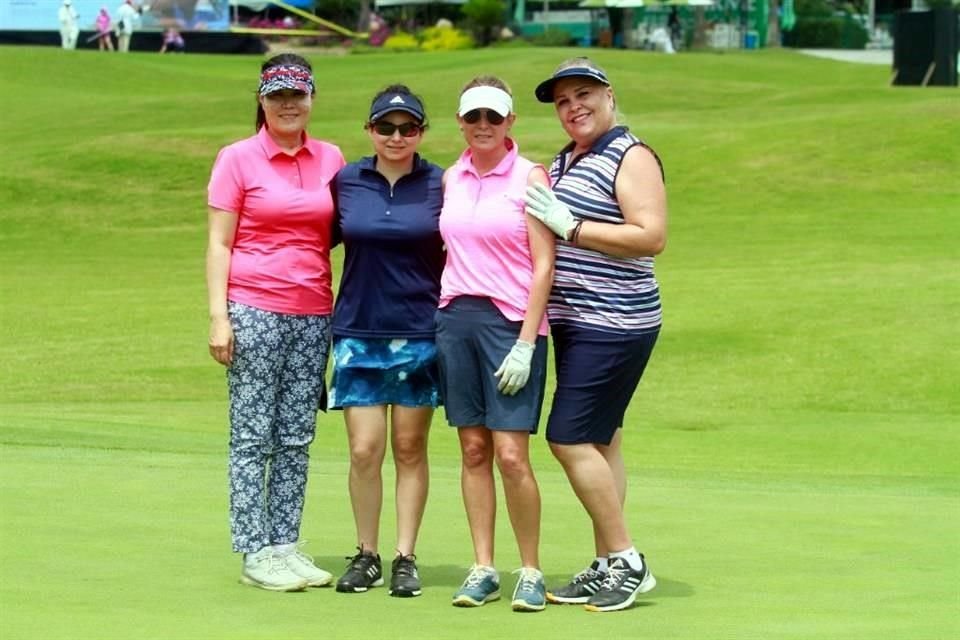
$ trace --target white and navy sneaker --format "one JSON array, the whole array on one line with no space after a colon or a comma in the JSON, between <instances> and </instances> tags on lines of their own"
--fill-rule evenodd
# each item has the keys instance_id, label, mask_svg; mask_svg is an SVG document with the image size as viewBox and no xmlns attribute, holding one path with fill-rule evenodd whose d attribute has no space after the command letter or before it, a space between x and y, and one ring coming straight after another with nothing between
<instances>
[{"instance_id":1,"label":"white and navy sneaker","mask_svg":"<svg viewBox=\"0 0 960 640\"><path fill-rule=\"evenodd\" d=\"M607 573L598 571L599 564L595 559L589 567L575 575L568 584L547 592L546 597L548 602L556 604L585 604L591 596L598 592Z\"/></svg>"},{"instance_id":2,"label":"white and navy sneaker","mask_svg":"<svg viewBox=\"0 0 960 640\"><path fill-rule=\"evenodd\" d=\"M344 593L353 593L364 592L373 587L383 586L384 582L382 574L382 563L379 555L364 553L362 549L355 556L346 558L351 560L344 575L339 578L336 585L336 591Z\"/></svg>"},{"instance_id":3,"label":"white and navy sneaker","mask_svg":"<svg viewBox=\"0 0 960 640\"><path fill-rule=\"evenodd\" d=\"M603 581L599 591L588 599L584 609L590 611L601 612L616 611L624 609L632 605L638 594L649 592L656 586L656 581L642 555L643 567L639 571L632 568L624 558L610 558L607 575Z\"/></svg>"}]
</instances>

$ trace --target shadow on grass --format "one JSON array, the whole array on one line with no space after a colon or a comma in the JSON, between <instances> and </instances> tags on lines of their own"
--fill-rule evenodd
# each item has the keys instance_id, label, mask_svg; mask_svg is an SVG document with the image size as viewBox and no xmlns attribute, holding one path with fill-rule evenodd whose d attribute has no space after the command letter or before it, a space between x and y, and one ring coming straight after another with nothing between
<instances>
[{"instance_id":1,"label":"shadow on grass","mask_svg":"<svg viewBox=\"0 0 960 640\"><path fill-rule=\"evenodd\" d=\"M437 586L459 587L465 578L469 569L469 565L437 565L423 564L417 561L419 572L424 585ZM338 579L346 570L351 558L333 555L314 556L315 565L331 572ZM384 578L388 583L390 577L390 566L392 558L382 558ZM506 580L503 575L501 580Z\"/></svg>"},{"instance_id":2,"label":"shadow on grass","mask_svg":"<svg viewBox=\"0 0 960 640\"><path fill-rule=\"evenodd\" d=\"M455 589L461 585L469 570L469 565L440 565L422 564L418 562L419 572L424 585L449 587ZM638 600L637 606L645 606L653 604L645 599L692 597L695 592L692 586L685 582L657 576L657 587L649 594L641 596L645 600ZM337 578L346 570L350 559L340 556L315 556L317 566L332 572ZM546 574L545 579L547 586L564 584L570 579L570 575L556 574ZM501 586L512 588L515 578L508 573L501 572ZM383 558L384 580L389 582L390 560Z\"/></svg>"}]
</instances>

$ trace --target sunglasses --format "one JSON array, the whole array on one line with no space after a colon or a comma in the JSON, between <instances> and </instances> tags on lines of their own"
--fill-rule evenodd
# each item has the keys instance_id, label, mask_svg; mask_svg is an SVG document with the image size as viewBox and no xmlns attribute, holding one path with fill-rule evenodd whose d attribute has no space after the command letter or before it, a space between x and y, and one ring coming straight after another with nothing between
<instances>
[{"instance_id":1,"label":"sunglasses","mask_svg":"<svg viewBox=\"0 0 960 640\"><path fill-rule=\"evenodd\" d=\"M495 126L503 123L506 118L495 111L488 109L474 109L462 115L463 121L472 125L478 123L484 114L488 123Z\"/></svg>"},{"instance_id":2,"label":"sunglasses","mask_svg":"<svg viewBox=\"0 0 960 640\"><path fill-rule=\"evenodd\" d=\"M388 121L379 121L372 124L372 129L378 134L385 137L391 137L394 133L398 131L402 137L416 137L422 130L422 126L412 122L406 122L398 125Z\"/></svg>"}]
</instances>

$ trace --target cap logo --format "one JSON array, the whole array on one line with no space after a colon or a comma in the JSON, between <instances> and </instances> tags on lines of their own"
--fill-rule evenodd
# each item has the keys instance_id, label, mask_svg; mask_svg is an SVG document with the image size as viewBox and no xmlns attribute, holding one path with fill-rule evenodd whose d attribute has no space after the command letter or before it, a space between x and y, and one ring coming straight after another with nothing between
<instances>
[{"instance_id":1,"label":"cap logo","mask_svg":"<svg viewBox=\"0 0 960 640\"><path fill-rule=\"evenodd\" d=\"M396 95L395 97L390 100L390 104L406 104L404 100L401 95Z\"/></svg>"}]
</instances>

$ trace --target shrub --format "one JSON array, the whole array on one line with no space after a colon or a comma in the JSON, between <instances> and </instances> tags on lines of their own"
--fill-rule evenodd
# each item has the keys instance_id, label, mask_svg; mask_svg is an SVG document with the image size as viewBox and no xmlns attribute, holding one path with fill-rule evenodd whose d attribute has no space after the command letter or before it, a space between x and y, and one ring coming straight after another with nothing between
<instances>
[{"instance_id":1,"label":"shrub","mask_svg":"<svg viewBox=\"0 0 960 640\"><path fill-rule=\"evenodd\" d=\"M794 11L798 19L803 18L827 18L834 16L834 7L826 0L795 0Z\"/></svg>"},{"instance_id":2,"label":"shrub","mask_svg":"<svg viewBox=\"0 0 960 640\"><path fill-rule=\"evenodd\" d=\"M463 31L450 27L427 27L420 32L421 44L421 48L425 51L443 51L469 49L473 48L475 44L471 36Z\"/></svg>"},{"instance_id":3,"label":"shrub","mask_svg":"<svg viewBox=\"0 0 960 640\"><path fill-rule=\"evenodd\" d=\"M564 30L556 28L550 28L540 33L535 35L531 39L531 43L537 46L552 47L561 47L570 45L573 41L572 35L568 32Z\"/></svg>"},{"instance_id":4,"label":"shrub","mask_svg":"<svg viewBox=\"0 0 960 640\"><path fill-rule=\"evenodd\" d=\"M492 40L493 29L497 26L503 24L507 6L503 0L468 0L460 9L477 36L482 46L487 46Z\"/></svg>"},{"instance_id":5,"label":"shrub","mask_svg":"<svg viewBox=\"0 0 960 640\"><path fill-rule=\"evenodd\" d=\"M395 32L387 38L382 47L384 51L401 52L419 51L419 43L416 37L411 34L403 32Z\"/></svg>"},{"instance_id":6,"label":"shrub","mask_svg":"<svg viewBox=\"0 0 960 640\"><path fill-rule=\"evenodd\" d=\"M491 46L497 48L528 48L533 46L531 42L521 37L513 37L513 38L497 40L490 44Z\"/></svg>"},{"instance_id":7,"label":"shrub","mask_svg":"<svg viewBox=\"0 0 960 640\"><path fill-rule=\"evenodd\" d=\"M785 45L795 47L860 49L864 49L869 37L864 27L846 15L845 17L799 17L793 30L785 35Z\"/></svg>"}]
</instances>

